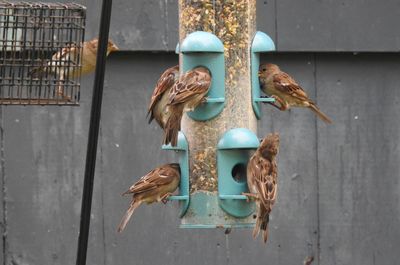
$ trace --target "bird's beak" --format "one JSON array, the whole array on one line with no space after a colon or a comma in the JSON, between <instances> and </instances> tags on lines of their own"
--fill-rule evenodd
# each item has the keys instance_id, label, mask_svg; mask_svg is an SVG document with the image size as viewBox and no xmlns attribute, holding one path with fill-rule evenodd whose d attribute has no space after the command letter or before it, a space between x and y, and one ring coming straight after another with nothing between
<instances>
[{"instance_id":1,"label":"bird's beak","mask_svg":"<svg viewBox=\"0 0 400 265\"><path fill-rule=\"evenodd\" d=\"M262 72L260 71L258 71L258 77L261 77L262 76Z\"/></svg>"},{"instance_id":2,"label":"bird's beak","mask_svg":"<svg viewBox=\"0 0 400 265\"><path fill-rule=\"evenodd\" d=\"M119 50L118 46L117 46L114 44L112 44L111 49L111 51L118 51Z\"/></svg>"}]
</instances>

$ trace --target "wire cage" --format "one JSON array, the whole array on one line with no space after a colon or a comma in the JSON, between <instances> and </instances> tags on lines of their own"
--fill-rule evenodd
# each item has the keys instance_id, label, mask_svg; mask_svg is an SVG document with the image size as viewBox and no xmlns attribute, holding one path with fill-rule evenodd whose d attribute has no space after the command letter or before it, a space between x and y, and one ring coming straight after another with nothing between
<instances>
[{"instance_id":1,"label":"wire cage","mask_svg":"<svg viewBox=\"0 0 400 265\"><path fill-rule=\"evenodd\" d=\"M6 1L0 1L0 45L1 49L0 56L0 104L17 105L78 105L80 97L80 76L81 76L83 44L85 28L86 8L81 5L73 3L37 3L23 2L13 3Z\"/></svg>"}]
</instances>

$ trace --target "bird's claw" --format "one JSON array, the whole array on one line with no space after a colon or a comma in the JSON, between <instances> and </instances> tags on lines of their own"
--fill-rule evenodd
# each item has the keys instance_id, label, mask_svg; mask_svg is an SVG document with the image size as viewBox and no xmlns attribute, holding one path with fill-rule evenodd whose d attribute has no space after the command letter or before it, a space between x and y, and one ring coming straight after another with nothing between
<instances>
[{"instance_id":1,"label":"bird's claw","mask_svg":"<svg viewBox=\"0 0 400 265\"><path fill-rule=\"evenodd\" d=\"M283 101L278 97L274 95L272 95L268 98L272 98L276 100L273 102L267 102L265 103L269 104L282 111L286 109L286 108ZM279 105L277 103L278 101Z\"/></svg>"},{"instance_id":2,"label":"bird's claw","mask_svg":"<svg viewBox=\"0 0 400 265\"><path fill-rule=\"evenodd\" d=\"M164 205L165 204L168 202L168 197L172 195L171 193L167 193L165 194L161 197L161 201Z\"/></svg>"},{"instance_id":3,"label":"bird's claw","mask_svg":"<svg viewBox=\"0 0 400 265\"><path fill-rule=\"evenodd\" d=\"M246 200L246 202L250 202L250 200L253 200L258 199L258 195L257 194L249 193L244 193L244 192L241 194L247 197Z\"/></svg>"}]
</instances>

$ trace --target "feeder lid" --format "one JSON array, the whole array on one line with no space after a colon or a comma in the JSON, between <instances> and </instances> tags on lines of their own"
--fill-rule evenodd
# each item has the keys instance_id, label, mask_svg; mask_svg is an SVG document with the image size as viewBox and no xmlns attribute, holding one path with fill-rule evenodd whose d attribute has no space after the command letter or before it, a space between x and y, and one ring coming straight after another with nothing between
<instances>
[{"instance_id":1,"label":"feeder lid","mask_svg":"<svg viewBox=\"0 0 400 265\"><path fill-rule=\"evenodd\" d=\"M217 148L220 149L254 149L258 148L259 144L259 140L255 134L251 131L249 129L243 128L236 128L230 130L225 133L219 141Z\"/></svg>"},{"instance_id":2,"label":"feeder lid","mask_svg":"<svg viewBox=\"0 0 400 265\"><path fill-rule=\"evenodd\" d=\"M166 145L162 145L162 149L165 150L188 150L188 144L185 135L181 132L179 132L178 137L177 146L171 146L171 144Z\"/></svg>"},{"instance_id":3,"label":"feeder lid","mask_svg":"<svg viewBox=\"0 0 400 265\"><path fill-rule=\"evenodd\" d=\"M275 46L273 40L266 34L260 31L257 31L252 43L252 52L266 52L273 51L275 50Z\"/></svg>"},{"instance_id":4,"label":"feeder lid","mask_svg":"<svg viewBox=\"0 0 400 265\"><path fill-rule=\"evenodd\" d=\"M180 48L180 52L184 52L182 53L189 52L224 52L224 47L221 41L216 36L211 33L202 31L198 31L191 33L186 36L186 37L183 41Z\"/></svg>"}]
</instances>

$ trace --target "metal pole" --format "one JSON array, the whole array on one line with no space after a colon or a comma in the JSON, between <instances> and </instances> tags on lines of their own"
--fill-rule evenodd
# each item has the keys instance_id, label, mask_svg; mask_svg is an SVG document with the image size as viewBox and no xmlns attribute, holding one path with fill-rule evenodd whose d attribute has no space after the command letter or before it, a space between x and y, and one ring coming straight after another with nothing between
<instances>
[{"instance_id":1,"label":"metal pole","mask_svg":"<svg viewBox=\"0 0 400 265\"><path fill-rule=\"evenodd\" d=\"M76 265L85 265L86 261L90 221L93 187L95 169L98 138L101 113L101 108L103 91L103 87L105 71L106 54L107 48L112 4L112 0L103 0L100 23L99 36L99 45L97 53L97 59L91 110L90 121L85 170L83 192L81 209L80 228L78 242Z\"/></svg>"}]
</instances>

